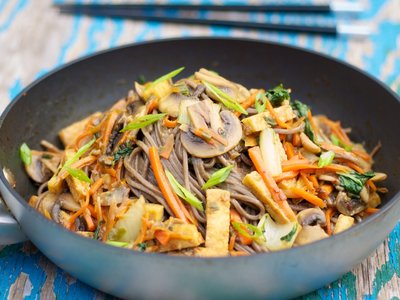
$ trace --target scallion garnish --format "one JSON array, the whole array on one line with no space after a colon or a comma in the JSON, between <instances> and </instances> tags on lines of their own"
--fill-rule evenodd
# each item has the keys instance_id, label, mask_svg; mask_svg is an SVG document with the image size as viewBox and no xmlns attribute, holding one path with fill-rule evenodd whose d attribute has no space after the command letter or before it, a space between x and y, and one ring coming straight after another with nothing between
<instances>
[{"instance_id":1,"label":"scallion garnish","mask_svg":"<svg viewBox=\"0 0 400 300\"><path fill-rule=\"evenodd\" d=\"M259 92L256 97L255 102L255 108L259 114L265 111L266 107L266 101L267 99L264 93L263 92Z\"/></svg>"},{"instance_id":2,"label":"scallion garnish","mask_svg":"<svg viewBox=\"0 0 400 300\"><path fill-rule=\"evenodd\" d=\"M247 115L248 113L237 101L230 96L229 95L210 83L203 81L203 83L210 92L225 106L230 109L234 110L243 114Z\"/></svg>"},{"instance_id":3,"label":"scallion garnish","mask_svg":"<svg viewBox=\"0 0 400 300\"><path fill-rule=\"evenodd\" d=\"M232 225L238 233L242 234L242 235L252 239L256 239L262 236L262 230L256 226L250 224L239 222L232 222ZM251 235L247 230L249 230L253 233ZM245 229L243 228L244 226L245 228Z\"/></svg>"},{"instance_id":4,"label":"scallion garnish","mask_svg":"<svg viewBox=\"0 0 400 300\"><path fill-rule=\"evenodd\" d=\"M131 243L125 242L113 241L109 240L105 242L107 243L107 244L118 247L126 248L131 246Z\"/></svg>"},{"instance_id":5,"label":"scallion garnish","mask_svg":"<svg viewBox=\"0 0 400 300\"><path fill-rule=\"evenodd\" d=\"M77 178L77 179L85 182L92 183L91 179L87 176L85 172L80 169L72 168L68 166L64 166L64 168L72 177Z\"/></svg>"},{"instance_id":6,"label":"scallion garnish","mask_svg":"<svg viewBox=\"0 0 400 300\"><path fill-rule=\"evenodd\" d=\"M170 72L169 73L162 76L152 82L146 89L149 89L153 87L159 83L170 79L174 77L180 73L184 68L185 67L182 67L180 68Z\"/></svg>"},{"instance_id":7,"label":"scallion garnish","mask_svg":"<svg viewBox=\"0 0 400 300\"><path fill-rule=\"evenodd\" d=\"M203 190L207 189L211 187L219 184L224 182L228 177L233 167L233 165L229 165L229 166L223 168L213 173L209 179L207 181L202 187Z\"/></svg>"},{"instance_id":8,"label":"scallion garnish","mask_svg":"<svg viewBox=\"0 0 400 300\"><path fill-rule=\"evenodd\" d=\"M324 167L331 164L335 156L335 153L332 151L328 151L321 154L318 162L318 166L320 167Z\"/></svg>"},{"instance_id":9,"label":"scallion garnish","mask_svg":"<svg viewBox=\"0 0 400 300\"><path fill-rule=\"evenodd\" d=\"M135 119L135 120L131 122L122 129L121 128L120 132L123 132L131 130L140 129L146 127L159 120L163 118L166 114L164 113L160 114L152 114L143 116L136 118Z\"/></svg>"},{"instance_id":10,"label":"scallion garnish","mask_svg":"<svg viewBox=\"0 0 400 300\"><path fill-rule=\"evenodd\" d=\"M82 155L86 153L95 142L96 140L94 137L93 139L81 147L71 158L66 161L63 167L64 168L65 168L71 165L77 161Z\"/></svg>"},{"instance_id":11,"label":"scallion garnish","mask_svg":"<svg viewBox=\"0 0 400 300\"><path fill-rule=\"evenodd\" d=\"M174 177L168 170L165 170L166 175L172 187L177 195L188 203L196 208L201 211L205 210L204 209L201 201L193 194L179 183Z\"/></svg>"},{"instance_id":12,"label":"scallion garnish","mask_svg":"<svg viewBox=\"0 0 400 300\"><path fill-rule=\"evenodd\" d=\"M21 159L25 165L30 165L32 162L32 156L31 151L27 144L25 143L23 143L20 147L19 151Z\"/></svg>"}]
</instances>

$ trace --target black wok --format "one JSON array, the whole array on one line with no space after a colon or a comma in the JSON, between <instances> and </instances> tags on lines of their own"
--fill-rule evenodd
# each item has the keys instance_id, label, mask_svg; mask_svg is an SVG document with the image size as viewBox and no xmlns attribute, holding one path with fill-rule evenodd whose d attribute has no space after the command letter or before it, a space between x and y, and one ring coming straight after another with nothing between
<instances>
[{"instance_id":1,"label":"black wok","mask_svg":"<svg viewBox=\"0 0 400 300\"><path fill-rule=\"evenodd\" d=\"M316 53L271 43L246 40L198 38L197 39L169 40L128 46L105 52L77 61L55 71L31 85L12 102L0 118L0 168L7 167L13 172L17 180L16 189L12 189L0 171L0 186L4 199L27 237L51 260L77 278L103 291L123 298L251 298L286 298L306 293L336 279L368 255L381 243L397 222L400 210L399 193L400 176L398 167L400 142L396 131L400 109L399 98L382 84L358 69ZM382 209L362 223L345 232L313 244L289 250L246 257L206 258L173 257L157 254L143 254L102 244L79 236L48 220L27 205L26 199L37 190L25 174L18 153L21 143L26 142L33 148L38 148L41 138L58 143L56 136L59 129L95 111L107 108L117 99L123 97L139 75L152 79L180 66L187 67L182 75L188 75L201 67L212 69L235 81L250 87L268 87L282 82L293 89L293 96L311 105L315 113L325 113L353 129L352 139L366 142L367 149L371 149L380 140L384 146L376 158L376 169L390 175L386 182L389 192L384 198Z\"/></svg>"}]
</instances>

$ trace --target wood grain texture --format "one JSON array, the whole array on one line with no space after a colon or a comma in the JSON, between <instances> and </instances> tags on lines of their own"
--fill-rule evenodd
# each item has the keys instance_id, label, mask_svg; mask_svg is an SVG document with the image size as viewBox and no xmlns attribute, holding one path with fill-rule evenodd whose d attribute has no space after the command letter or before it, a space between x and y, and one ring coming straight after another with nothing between
<instances>
[{"instance_id":1,"label":"wood grain texture","mask_svg":"<svg viewBox=\"0 0 400 300\"><path fill-rule=\"evenodd\" d=\"M62 16L51 6L51 0L0 0L0 110L1 112L11 99L32 81L58 66L73 59L92 53L98 50L129 43L160 38L203 35L245 37L276 41L316 50L349 62L367 71L391 86L396 92L400 93L400 0L362 0L368 8L361 16L361 21L374 25L377 31L371 38L364 40L288 34L208 27L163 25L152 22L138 22L97 18ZM29 243L5 246L0 249L0 299L107 299L112 298L99 292L71 277L53 264ZM397 225L385 242L365 260L339 280L304 297L302 299L396 299L400 296L400 225ZM246 14L241 17L253 20L264 20L283 21L291 18L281 15L264 15Z\"/></svg>"}]
</instances>

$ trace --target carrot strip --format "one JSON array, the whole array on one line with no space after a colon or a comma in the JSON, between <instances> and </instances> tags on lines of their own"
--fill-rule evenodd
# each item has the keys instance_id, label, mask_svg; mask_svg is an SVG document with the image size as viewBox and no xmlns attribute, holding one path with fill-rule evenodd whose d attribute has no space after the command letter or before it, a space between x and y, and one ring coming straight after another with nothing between
<instances>
[{"instance_id":1,"label":"carrot strip","mask_svg":"<svg viewBox=\"0 0 400 300\"><path fill-rule=\"evenodd\" d=\"M115 169L111 168L104 168L104 171L105 173L110 175L110 176L115 178L117 175L117 173Z\"/></svg>"},{"instance_id":2,"label":"carrot strip","mask_svg":"<svg viewBox=\"0 0 400 300\"><path fill-rule=\"evenodd\" d=\"M363 169L354 163L352 162L346 161L345 164L354 170L362 174L366 173L365 172Z\"/></svg>"},{"instance_id":3,"label":"carrot strip","mask_svg":"<svg viewBox=\"0 0 400 300\"><path fill-rule=\"evenodd\" d=\"M282 172L280 175L272 177L274 178L274 179L277 183L281 181L291 179L297 177L299 173L298 171L290 171L286 172Z\"/></svg>"},{"instance_id":4,"label":"carrot strip","mask_svg":"<svg viewBox=\"0 0 400 300\"><path fill-rule=\"evenodd\" d=\"M258 93L261 92L263 92L263 90L257 90L249 96L246 100L241 103L241 105L243 108L245 110L250 107L254 104ZM237 112L239 111L235 112L235 114L238 118L241 114L241 112Z\"/></svg>"},{"instance_id":5,"label":"carrot strip","mask_svg":"<svg viewBox=\"0 0 400 300\"><path fill-rule=\"evenodd\" d=\"M115 149L118 149L120 145L121 146L124 142L125 143L129 135L130 131L125 131L122 135L121 137L116 144Z\"/></svg>"},{"instance_id":6,"label":"carrot strip","mask_svg":"<svg viewBox=\"0 0 400 300\"><path fill-rule=\"evenodd\" d=\"M297 197L302 198L307 201L314 205L318 206L321 208L327 207L324 201L320 198L308 192L303 189L297 187L293 187L289 189L293 192Z\"/></svg>"},{"instance_id":7,"label":"carrot strip","mask_svg":"<svg viewBox=\"0 0 400 300\"><path fill-rule=\"evenodd\" d=\"M111 134L113 128L115 123L116 122L119 115L117 112L113 111L109 114L104 133L102 140L103 144L101 145L104 152L107 147Z\"/></svg>"},{"instance_id":8,"label":"carrot strip","mask_svg":"<svg viewBox=\"0 0 400 300\"><path fill-rule=\"evenodd\" d=\"M97 228L96 227L94 223L90 213L88 209L86 209L86 211L83 215L85 221L87 226L87 228L89 231L93 231Z\"/></svg>"},{"instance_id":9,"label":"carrot strip","mask_svg":"<svg viewBox=\"0 0 400 300\"><path fill-rule=\"evenodd\" d=\"M95 210L93 206L94 205L88 204L87 208L92 216L96 215Z\"/></svg>"},{"instance_id":10,"label":"carrot strip","mask_svg":"<svg viewBox=\"0 0 400 300\"><path fill-rule=\"evenodd\" d=\"M309 176L309 178L312 183L314 188L317 189L319 186L318 179L317 179L315 174L313 174Z\"/></svg>"},{"instance_id":11,"label":"carrot strip","mask_svg":"<svg viewBox=\"0 0 400 300\"><path fill-rule=\"evenodd\" d=\"M90 165L97 160L97 157L93 156L88 156L81 159L70 165L71 168L74 168L79 169L84 167ZM67 177L68 177L69 173L64 169L63 171L62 169L58 175L59 178L63 180Z\"/></svg>"},{"instance_id":12,"label":"carrot strip","mask_svg":"<svg viewBox=\"0 0 400 300\"><path fill-rule=\"evenodd\" d=\"M228 251L233 251L234 249L235 242L236 238L236 234L234 232L230 238L228 246Z\"/></svg>"},{"instance_id":13,"label":"carrot strip","mask_svg":"<svg viewBox=\"0 0 400 300\"><path fill-rule=\"evenodd\" d=\"M228 141L220 135L216 133L212 130L208 129L202 129L206 132L210 134L213 139L225 146L227 146L228 145Z\"/></svg>"},{"instance_id":14,"label":"carrot strip","mask_svg":"<svg viewBox=\"0 0 400 300\"><path fill-rule=\"evenodd\" d=\"M116 179L118 182L121 181L121 172L123 164L123 160L121 159L120 159L117 164L116 169L115 167L116 175Z\"/></svg>"},{"instance_id":15,"label":"carrot strip","mask_svg":"<svg viewBox=\"0 0 400 300\"><path fill-rule=\"evenodd\" d=\"M71 216L70 217L68 221L68 225L67 225L70 230L75 221L80 215L84 213L87 208L89 204L90 199L90 195L88 192L86 195L85 204L84 202L82 206L81 204L81 208Z\"/></svg>"},{"instance_id":16,"label":"carrot strip","mask_svg":"<svg viewBox=\"0 0 400 300\"><path fill-rule=\"evenodd\" d=\"M85 138L89 136L91 136L94 134L90 131L85 131L79 135L76 139L74 145L75 151L77 151L80 147L80 142Z\"/></svg>"},{"instance_id":17,"label":"carrot strip","mask_svg":"<svg viewBox=\"0 0 400 300\"><path fill-rule=\"evenodd\" d=\"M168 115L166 115L163 119L163 125L168 128L175 128L178 124L178 123L177 119L173 120L170 120Z\"/></svg>"},{"instance_id":18,"label":"carrot strip","mask_svg":"<svg viewBox=\"0 0 400 300\"><path fill-rule=\"evenodd\" d=\"M97 192L102 185L104 181L104 178L102 177L100 178L93 183L91 187L90 186L89 194L92 195Z\"/></svg>"},{"instance_id":19,"label":"carrot strip","mask_svg":"<svg viewBox=\"0 0 400 300\"><path fill-rule=\"evenodd\" d=\"M363 211L368 214L372 214L377 212L381 209L377 208L373 208L369 207L370 208L367 208Z\"/></svg>"},{"instance_id":20,"label":"carrot strip","mask_svg":"<svg viewBox=\"0 0 400 300\"><path fill-rule=\"evenodd\" d=\"M283 210L285 214L290 220L294 220L296 217L293 211L289 205L286 200L286 196L283 192L277 185L271 174L269 172L264 166L264 162L262 159L260 147L256 146L248 150L249 155L256 169L261 176L263 180L271 194L273 199L279 206Z\"/></svg>"},{"instance_id":21,"label":"carrot strip","mask_svg":"<svg viewBox=\"0 0 400 300\"><path fill-rule=\"evenodd\" d=\"M377 188L373 181L369 180L368 179L367 183L372 191L376 191L377 189Z\"/></svg>"},{"instance_id":22,"label":"carrot strip","mask_svg":"<svg viewBox=\"0 0 400 300\"><path fill-rule=\"evenodd\" d=\"M299 146L301 142L299 133L294 133L296 134L293 134L292 138L292 142L293 146L297 147Z\"/></svg>"},{"instance_id":23,"label":"carrot strip","mask_svg":"<svg viewBox=\"0 0 400 300\"><path fill-rule=\"evenodd\" d=\"M147 104L147 110L149 114L155 109L158 107L158 102L157 98L152 98L154 99L149 100Z\"/></svg>"},{"instance_id":24,"label":"carrot strip","mask_svg":"<svg viewBox=\"0 0 400 300\"><path fill-rule=\"evenodd\" d=\"M160 156L166 159L169 159L169 157L173 149L174 145L174 137L171 133L171 135L169 135L164 146L163 146L161 151L160 152Z\"/></svg>"},{"instance_id":25,"label":"carrot strip","mask_svg":"<svg viewBox=\"0 0 400 300\"><path fill-rule=\"evenodd\" d=\"M322 184L319 188L318 192L318 196L322 198L323 199L327 199L333 190L333 186L330 184Z\"/></svg>"},{"instance_id":26,"label":"carrot strip","mask_svg":"<svg viewBox=\"0 0 400 300\"><path fill-rule=\"evenodd\" d=\"M250 255L250 254L244 251L230 251L230 255L233 256L246 256Z\"/></svg>"},{"instance_id":27,"label":"carrot strip","mask_svg":"<svg viewBox=\"0 0 400 300\"><path fill-rule=\"evenodd\" d=\"M281 120L280 119L277 115L272 105L268 99L266 99L266 107L269 112L274 120L275 120L279 127L284 128L288 128L288 126Z\"/></svg>"},{"instance_id":28,"label":"carrot strip","mask_svg":"<svg viewBox=\"0 0 400 300\"><path fill-rule=\"evenodd\" d=\"M165 230L156 230L154 233L154 237L161 243L159 244L166 245L168 243L171 237L171 235L169 231Z\"/></svg>"},{"instance_id":29,"label":"carrot strip","mask_svg":"<svg viewBox=\"0 0 400 300\"><path fill-rule=\"evenodd\" d=\"M195 130L194 128L193 134L202 139L206 142L212 145L214 145L214 140L213 142L212 137L209 133L205 132L203 128L196 128Z\"/></svg>"},{"instance_id":30,"label":"carrot strip","mask_svg":"<svg viewBox=\"0 0 400 300\"><path fill-rule=\"evenodd\" d=\"M304 184L310 193L315 193L315 190L312 184L305 174L302 172L300 172L300 176Z\"/></svg>"},{"instance_id":31,"label":"carrot strip","mask_svg":"<svg viewBox=\"0 0 400 300\"><path fill-rule=\"evenodd\" d=\"M163 195L172 211L177 218L181 219L188 224L188 220L186 216L187 212L185 214L184 210L186 210L182 203L181 204L182 206L179 205L180 200L177 196L172 189L166 176L159 156L157 150L153 145L149 149L149 153L150 163L155 177L159 187Z\"/></svg>"},{"instance_id":32,"label":"carrot strip","mask_svg":"<svg viewBox=\"0 0 400 300\"><path fill-rule=\"evenodd\" d=\"M233 208L231 208L230 211L230 215L231 223L234 222L243 223L243 222L240 216L237 211ZM250 245L252 243L252 239L240 233L235 230L242 244L246 245ZM245 231L247 231L247 229L243 226L240 227ZM250 236L250 233L249 234Z\"/></svg>"},{"instance_id":33,"label":"carrot strip","mask_svg":"<svg viewBox=\"0 0 400 300\"><path fill-rule=\"evenodd\" d=\"M284 146L284 149L289 160L295 155L295 153L293 145L289 142L285 142L283 146Z\"/></svg>"},{"instance_id":34,"label":"carrot strip","mask_svg":"<svg viewBox=\"0 0 400 300\"><path fill-rule=\"evenodd\" d=\"M333 212L333 208L328 208L325 213L326 221L326 231L328 235L332 235L331 222L331 218L334 211Z\"/></svg>"}]
</instances>

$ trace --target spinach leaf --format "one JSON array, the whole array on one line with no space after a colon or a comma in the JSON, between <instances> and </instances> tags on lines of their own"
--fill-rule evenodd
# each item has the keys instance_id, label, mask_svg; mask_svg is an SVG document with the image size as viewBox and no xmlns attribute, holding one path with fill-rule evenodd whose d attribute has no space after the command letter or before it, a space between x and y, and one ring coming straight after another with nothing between
<instances>
[{"instance_id":1,"label":"spinach leaf","mask_svg":"<svg viewBox=\"0 0 400 300\"><path fill-rule=\"evenodd\" d=\"M310 139L312 141L315 143L316 143L315 135L312 129L308 116L309 107L298 100L295 100L291 105L294 110L297 110L299 117L305 117L305 127L304 132Z\"/></svg>"},{"instance_id":2,"label":"spinach leaf","mask_svg":"<svg viewBox=\"0 0 400 300\"><path fill-rule=\"evenodd\" d=\"M133 148L133 146L131 142L129 141L124 144L122 144L119 148L115 154L114 152L114 157L113 161L116 162L121 158L122 158L128 155L132 152Z\"/></svg>"},{"instance_id":3,"label":"spinach leaf","mask_svg":"<svg viewBox=\"0 0 400 300\"><path fill-rule=\"evenodd\" d=\"M339 175L340 184L345 190L354 195L359 195L363 187L367 181L371 178L375 176L375 173L371 172L367 172L363 174L354 171L350 173L341 173L337 174Z\"/></svg>"},{"instance_id":4,"label":"spinach leaf","mask_svg":"<svg viewBox=\"0 0 400 300\"><path fill-rule=\"evenodd\" d=\"M282 84L279 84L279 85L267 91L266 94L267 97L271 103L273 107L276 107L281 105L284 100L290 100L290 92L289 90L284 88Z\"/></svg>"}]
</instances>

